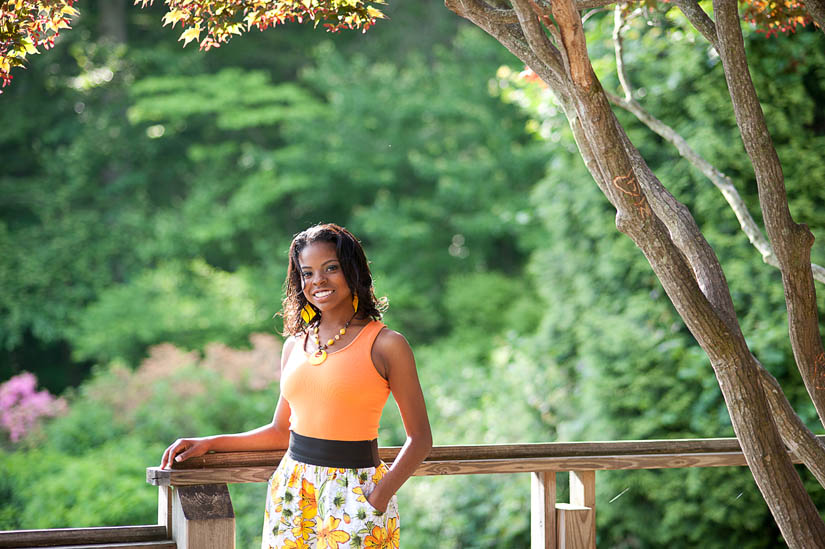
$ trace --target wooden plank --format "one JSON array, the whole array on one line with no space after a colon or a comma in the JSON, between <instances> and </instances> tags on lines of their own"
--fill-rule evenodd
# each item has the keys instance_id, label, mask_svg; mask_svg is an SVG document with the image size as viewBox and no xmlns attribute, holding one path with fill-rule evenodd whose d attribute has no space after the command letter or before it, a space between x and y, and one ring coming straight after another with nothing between
<instances>
[{"instance_id":1,"label":"wooden plank","mask_svg":"<svg viewBox=\"0 0 825 549\"><path fill-rule=\"evenodd\" d=\"M468 474L529 473L536 471L605 470L644 469L731 466L744 466L746 463L743 455L739 453L721 454L581 457L485 460L463 461L423 462L414 474L420 476L430 476ZM266 482L274 471L274 466L267 467L244 467L190 470L158 470L153 478L152 484L181 486L200 484Z\"/></svg>"},{"instance_id":2,"label":"wooden plank","mask_svg":"<svg viewBox=\"0 0 825 549\"><path fill-rule=\"evenodd\" d=\"M172 488L169 486L158 486L158 524L165 527L167 539L172 539L172 519L173 515L172 510Z\"/></svg>"},{"instance_id":3,"label":"wooden plank","mask_svg":"<svg viewBox=\"0 0 825 549\"><path fill-rule=\"evenodd\" d=\"M746 462L742 453L716 453L715 454L637 455L592 457L588 456L574 457L511 459L464 461L423 462L414 474L418 476L429 476L467 474L530 473L536 471L606 470L651 469L700 467L745 466ZM266 482L274 471L274 466L267 467L243 467L193 470L155 470L149 475L151 484L180 486L199 484Z\"/></svg>"},{"instance_id":4,"label":"wooden plank","mask_svg":"<svg viewBox=\"0 0 825 549\"><path fill-rule=\"evenodd\" d=\"M556 504L556 518L558 526L557 535L557 549L590 549L595 548L595 530L591 527L596 523L592 518L593 512L590 508L571 504Z\"/></svg>"},{"instance_id":5,"label":"wooden plank","mask_svg":"<svg viewBox=\"0 0 825 549\"><path fill-rule=\"evenodd\" d=\"M174 541L166 540L164 541L136 542L130 543L96 544L49 546L49 549L176 549L176 545ZM20 548L21 549L39 549L34 547Z\"/></svg>"},{"instance_id":6,"label":"wooden plank","mask_svg":"<svg viewBox=\"0 0 825 549\"><path fill-rule=\"evenodd\" d=\"M0 532L0 547L41 547L76 544L81 543L89 544L102 543L121 543L169 540L167 536L165 527L154 525L140 525L134 526L71 528L32 530L4 531Z\"/></svg>"},{"instance_id":7,"label":"wooden plank","mask_svg":"<svg viewBox=\"0 0 825 549\"><path fill-rule=\"evenodd\" d=\"M531 476L531 549L556 549L556 513L555 509L556 497L556 474L552 472L533 472Z\"/></svg>"},{"instance_id":8,"label":"wooden plank","mask_svg":"<svg viewBox=\"0 0 825 549\"><path fill-rule=\"evenodd\" d=\"M636 469L619 458L638 459L641 468L665 468L723 466L742 466L746 464L735 438L687 439L642 441L584 442L501 445L440 446L433 449L416 474L425 475L487 473L492 464L513 462L514 470L498 469L489 472L530 472L521 466L530 459L545 460L552 458L569 461L570 467L584 469ZM167 469L148 467L146 474L147 482L158 486L191 484L187 475L179 475L181 471L222 469L213 480L201 473L197 473L197 483L252 482L266 481L268 477L261 479L262 471L274 471L285 451L270 452L248 452L216 453L191 459ZM378 451L384 461L392 462L399 451L398 447L383 447ZM680 459L667 466L668 459ZM715 454L720 454L719 460L709 457ZM820 439L825 443L825 436L819 435ZM561 468L540 470L566 470ZM742 456L738 461L733 455ZM665 465L643 465L652 463ZM695 461L691 456L698 456ZM589 461L593 466L586 466Z\"/></svg>"},{"instance_id":9,"label":"wooden plank","mask_svg":"<svg viewBox=\"0 0 825 549\"><path fill-rule=\"evenodd\" d=\"M172 523L173 538L179 549L235 549L235 520L230 495L226 484L209 484L205 485L179 486L173 490Z\"/></svg>"},{"instance_id":10,"label":"wooden plank","mask_svg":"<svg viewBox=\"0 0 825 549\"><path fill-rule=\"evenodd\" d=\"M581 507L587 508L591 511L583 517L585 523L580 525L579 517L574 521L577 526L583 528L587 527L591 530L590 534L585 537L591 541L591 545L586 546L586 549L596 549L595 541L596 537L596 502L595 471L589 470L587 471L571 471L569 476L570 504Z\"/></svg>"},{"instance_id":11,"label":"wooden plank","mask_svg":"<svg viewBox=\"0 0 825 549\"><path fill-rule=\"evenodd\" d=\"M426 460L433 461L555 457L656 454L712 453L717 452L741 452L737 438L710 438L708 439L679 439L584 442L524 443L516 444L470 445L450 445L433 447ZM239 452L211 453L174 464L172 470L191 469L260 466L277 466L284 454L284 450L263 452ZM379 452L380 458L387 462L394 461L401 447L380 447ZM825 436L821 437L825 441Z\"/></svg>"}]
</instances>

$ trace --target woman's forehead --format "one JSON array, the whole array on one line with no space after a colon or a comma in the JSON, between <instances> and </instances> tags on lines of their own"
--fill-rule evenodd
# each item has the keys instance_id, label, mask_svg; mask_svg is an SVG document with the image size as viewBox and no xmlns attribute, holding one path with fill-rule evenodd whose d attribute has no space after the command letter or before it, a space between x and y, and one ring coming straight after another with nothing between
<instances>
[{"instance_id":1,"label":"woman's forehead","mask_svg":"<svg viewBox=\"0 0 825 549\"><path fill-rule=\"evenodd\" d=\"M330 242L320 241L318 242L313 242L305 246L298 254L299 264L303 266L305 265L310 266L313 264L321 264L332 259L337 260L337 253L336 246Z\"/></svg>"}]
</instances>

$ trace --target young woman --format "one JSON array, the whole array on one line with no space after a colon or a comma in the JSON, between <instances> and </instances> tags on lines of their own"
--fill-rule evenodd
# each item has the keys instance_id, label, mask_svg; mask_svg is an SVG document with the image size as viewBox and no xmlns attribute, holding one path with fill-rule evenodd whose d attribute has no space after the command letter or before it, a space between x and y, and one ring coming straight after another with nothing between
<instances>
[{"instance_id":1,"label":"young woman","mask_svg":"<svg viewBox=\"0 0 825 549\"><path fill-rule=\"evenodd\" d=\"M316 225L296 235L291 244L283 310L287 338L281 356L281 392L271 424L243 433L177 440L163 452L161 467L209 452L289 449L268 483L262 549L363 547L398 549L400 532L396 493L433 447L430 426L412 352L404 337L379 322L386 302L375 298L368 262L359 241L348 230L333 224ZM391 391L398 405L408 439L390 468L378 459L377 438L380 414Z\"/></svg>"}]
</instances>

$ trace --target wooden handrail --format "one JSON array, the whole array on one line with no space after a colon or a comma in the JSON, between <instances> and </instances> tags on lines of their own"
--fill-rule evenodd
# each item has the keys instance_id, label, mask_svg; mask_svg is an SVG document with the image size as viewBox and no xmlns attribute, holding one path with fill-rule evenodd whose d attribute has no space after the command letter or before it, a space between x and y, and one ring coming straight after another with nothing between
<instances>
[{"instance_id":1,"label":"wooden handrail","mask_svg":"<svg viewBox=\"0 0 825 549\"><path fill-rule=\"evenodd\" d=\"M168 540L167 530L164 525L142 525L137 526L70 528L35 530L0 531L0 547L41 547L66 546L80 543L87 544L137 543L142 542L147 543Z\"/></svg>"},{"instance_id":2,"label":"wooden handrail","mask_svg":"<svg viewBox=\"0 0 825 549\"><path fill-rule=\"evenodd\" d=\"M532 547L553 548L558 546L595 549L595 471L728 466L743 466L747 463L736 438L584 442L436 446L417 470L416 475L488 474L495 473L531 473L531 529ZM234 514L226 483L266 482L284 455L285 451L257 452L214 453L174 464L172 469L146 468L147 482L159 487L158 526L62 529L0 532L0 547L46 547L58 545L80 547L79 543L130 543L130 548L189 549L204 547L234 548ZM556 503L556 474L560 471L570 471L570 503ZM382 460L392 463L401 449L397 447L383 447L378 450Z\"/></svg>"},{"instance_id":3,"label":"wooden handrail","mask_svg":"<svg viewBox=\"0 0 825 549\"><path fill-rule=\"evenodd\" d=\"M552 472L576 470L619 470L730 466L745 466L746 462L737 438L715 438L711 439L679 439L638 441L570 442L520 444L435 446L414 474L419 476L464 474L520 473L545 471ZM147 482L156 486L266 482L283 456L285 451L239 452L209 454L174 464L172 469L147 468ZM387 462L393 461L401 448L395 447L383 447L379 449L380 458Z\"/></svg>"}]
</instances>

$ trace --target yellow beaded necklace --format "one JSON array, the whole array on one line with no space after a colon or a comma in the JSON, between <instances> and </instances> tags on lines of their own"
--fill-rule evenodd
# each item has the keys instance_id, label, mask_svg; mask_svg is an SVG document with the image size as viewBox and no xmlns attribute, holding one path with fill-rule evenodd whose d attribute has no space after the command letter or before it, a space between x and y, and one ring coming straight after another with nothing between
<instances>
[{"instance_id":1,"label":"yellow beaded necklace","mask_svg":"<svg viewBox=\"0 0 825 549\"><path fill-rule=\"evenodd\" d=\"M319 335L318 335L320 324L320 322L311 330L313 338L317 347L317 350L309 356L309 362L314 365L319 365L324 362L327 356L327 349L335 344L341 337L345 335L347 329L354 318L356 313L353 314L353 315L338 332L335 336L327 340L326 344L321 344Z\"/></svg>"}]
</instances>

